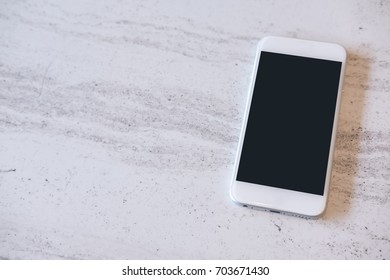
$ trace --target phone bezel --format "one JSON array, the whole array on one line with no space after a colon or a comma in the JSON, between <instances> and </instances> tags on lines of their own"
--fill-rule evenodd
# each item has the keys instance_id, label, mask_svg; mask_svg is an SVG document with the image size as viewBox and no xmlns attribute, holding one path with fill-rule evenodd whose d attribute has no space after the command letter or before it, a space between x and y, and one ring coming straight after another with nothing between
<instances>
[{"instance_id":1,"label":"phone bezel","mask_svg":"<svg viewBox=\"0 0 390 280\"><path fill-rule=\"evenodd\" d=\"M292 213L310 217L318 217L325 211L329 190L331 171L340 106L341 94L345 69L346 53L345 49L341 46L337 44L281 37L267 36L259 42L256 54L256 58L252 74L250 89L245 111L236 157L230 193L233 201L241 204L254 206L281 212ZM242 182L236 180L247 123L260 59L260 55L262 51L328 60L337 61L342 63L333 125L324 190L324 195L318 195L250 183Z\"/></svg>"}]
</instances>

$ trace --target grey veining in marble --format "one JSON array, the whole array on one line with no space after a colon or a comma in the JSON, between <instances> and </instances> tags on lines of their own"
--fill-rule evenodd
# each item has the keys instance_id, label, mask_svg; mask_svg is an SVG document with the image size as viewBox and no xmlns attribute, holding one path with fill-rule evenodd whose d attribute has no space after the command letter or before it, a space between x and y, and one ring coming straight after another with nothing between
<instances>
[{"instance_id":1,"label":"grey veining in marble","mask_svg":"<svg viewBox=\"0 0 390 280\"><path fill-rule=\"evenodd\" d=\"M198 258L247 259L390 259L390 1L222 1L3 1L0 6L0 259L187 259ZM228 191L257 41L269 34L340 43L347 48L349 54L338 131L329 203L326 213L320 220L307 220L238 207L230 201Z\"/></svg>"}]
</instances>

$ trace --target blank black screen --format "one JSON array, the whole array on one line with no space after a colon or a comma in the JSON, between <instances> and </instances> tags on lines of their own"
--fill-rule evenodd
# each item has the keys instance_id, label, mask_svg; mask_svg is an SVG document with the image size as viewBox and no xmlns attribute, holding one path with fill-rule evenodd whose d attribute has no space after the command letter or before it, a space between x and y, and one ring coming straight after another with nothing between
<instances>
[{"instance_id":1,"label":"blank black screen","mask_svg":"<svg viewBox=\"0 0 390 280\"><path fill-rule=\"evenodd\" d=\"M266 52L262 51L260 57L260 61L253 93L237 176L237 180L241 181L314 194L323 195L331 140L341 67L341 62Z\"/></svg>"}]
</instances>

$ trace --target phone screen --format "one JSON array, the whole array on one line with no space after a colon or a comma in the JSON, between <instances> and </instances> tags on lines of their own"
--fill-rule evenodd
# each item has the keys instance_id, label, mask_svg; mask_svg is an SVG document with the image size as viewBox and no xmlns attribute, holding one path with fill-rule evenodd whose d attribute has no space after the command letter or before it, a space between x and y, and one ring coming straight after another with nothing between
<instances>
[{"instance_id":1,"label":"phone screen","mask_svg":"<svg viewBox=\"0 0 390 280\"><path fill-rule=\"evenodd\" d=\"M333 61L261 51L253 95L237 173L237 181L245 182L308 193L319 195L323 195L326 177L335 111L342 63L338 61Z\"/></svg>"}]
</instances>

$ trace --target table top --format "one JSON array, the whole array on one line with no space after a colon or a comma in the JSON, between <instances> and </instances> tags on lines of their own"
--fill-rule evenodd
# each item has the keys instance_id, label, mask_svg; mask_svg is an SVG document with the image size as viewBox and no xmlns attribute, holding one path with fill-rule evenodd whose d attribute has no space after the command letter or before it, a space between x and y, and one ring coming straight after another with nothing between
<instances>
[{"instance_id":1,"label":"table top","mask_svg":"<svg viewBox=\"0 0 390 280\"><path fill-rule=\"evenodd\" d=\"M390 253L390 1L240 1L236 0L196 1L5 1L0 10L0 259L346 259L389 259ZM229 188L257 42L267 34L338 43L344 46L349 53L334 159L328 209L321 219L309 220L239 207L229 199Z\"/></svg>"}]
</instances>

